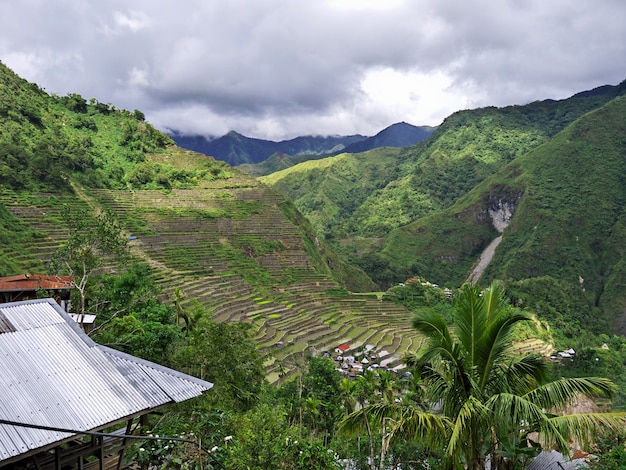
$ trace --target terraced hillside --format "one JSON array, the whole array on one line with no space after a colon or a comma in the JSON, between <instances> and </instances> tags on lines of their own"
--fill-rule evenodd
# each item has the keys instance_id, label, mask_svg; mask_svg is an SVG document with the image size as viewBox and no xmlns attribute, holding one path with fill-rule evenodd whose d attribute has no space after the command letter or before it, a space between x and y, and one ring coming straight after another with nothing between
<instances>
[{"instance_id":1,"label":"terraced hillside","mask_svg":"<svg viewBox=\"0 0 626 470\"><path fill-rule=\"evenodd\" d=\"M186 307L198 302L219 321L243 321L252 323L255 338L262 349L268 352L268 377L272 381L294 369L298 356L306 351L315 353L333 349L342 343L349 343L354 348L372 344L379 352L383 365L395 366L404 352L418 343L419 339L409 324L410 313L404 308L373 295L349 294L336 283L314 258L323 256L323 247L283 214L292 209L284 197L253 179L235 171L229 179L202 182L198 187L168 191L89 189L76 187L77 195L56 196L43 194L26 196L11 192L0 193L0 202L21 221L25 231L32 235L22 243L24 253L13 253L22 259L21 265L44 270L44 262L66 237L58 214L64 202L94 209L108 207L114 210L130 236L131 253L152 265L166 302L172 301L174 290L178 288L184 295ZM325 268L331 262L325 261L321 265Z\"/></svg>"}]
</instances>

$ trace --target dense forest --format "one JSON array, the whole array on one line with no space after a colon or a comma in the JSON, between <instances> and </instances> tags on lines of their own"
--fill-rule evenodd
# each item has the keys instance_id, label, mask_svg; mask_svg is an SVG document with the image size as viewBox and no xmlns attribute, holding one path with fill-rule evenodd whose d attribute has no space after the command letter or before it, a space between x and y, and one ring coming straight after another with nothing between
<instances>
[{"instance_id":1,"label":"dense forest","mask_svg":"<svg viewBox=\"0 0 626 470\"><path fill-rule=\"evenodd\" d=\"M51 96L0 65L0 276L36 271L74 275L76 282L72 302L75 309L98 315L93 340L215 383L206 396L169 408L150 422L153 434L197 438L210 453L163 440L136 444L128 462L171 468L288 469L485 468L522 469L545 449L557 448L567 456L579 448L601 456L592 465L604 469L620 468L625 459L623 421L626 341L618 334L623 306L624 108L623 85L557 102L459 112L449 117L426 142L402 149L386 148L305 162L259 181L215 159L175 147L170 138L147 123L141 110L129 111L77 95ZM494 214L506 214L500 247L475 286L464 282L484 247L499 234ZM568 415L572 403L585 395L585 411ZM573 349L565 358L556 353ZM537 255L531 264L526 252Z\"/></svg>"}]
</instances>

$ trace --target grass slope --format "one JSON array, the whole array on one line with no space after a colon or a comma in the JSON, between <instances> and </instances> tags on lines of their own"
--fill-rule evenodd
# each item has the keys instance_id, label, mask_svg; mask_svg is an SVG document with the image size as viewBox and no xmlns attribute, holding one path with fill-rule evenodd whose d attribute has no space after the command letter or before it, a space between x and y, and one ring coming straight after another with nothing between
<instances>
[{"instance_id":1,"label":"grass slope","mask_svg":"<svg viewBox=\"0 0 626 470\"><path fill-rule=\"evenodd\" d=\"M605 87L564 100L535 102L524 106L494 107L456 112L446 119L427 140L415 146L382 155L374 153L336 156L319 163L303 163L262 178L265 182L290 198L304 215L311 220L318 236L323 237L366 270L370 276L384 288L402 279L394 276L406 271L406 261L399 266L390 265L378 255L381 239L393 230L450 207L479 183L511 162L549 140L569 124L584 114L603 105L626 90L626 84L613 87Z\"/></svg>"},{"instance_id":2,"label":"grass slope","mask_svg":"<svg viewBox=\"0 0 626 470\"><path fill-rule=\"evenodd\" d=\"M219 320L252 322L258 346L273 353L267 369L274 380L280 371L295 368L294 354L331 349L342 343L367 344L387 348L391 362L397 362L417 335L410 327L408 310L374 296L351 295L343 285L359 290L373 289L373 284L361 270L344 264L316 237L307 219L282 195L224 163L172 146L168 138L152 128L138 111L128 112L74 95L61 98L48 95L0 65L0 150L0 169L6 177L0 180L0 276L46 271L47 261L68 235L60 210L66 205L95 211L112 209L127 235L134 235L129 247L134 258L149 264L167 303L177 287L184 293L186 307L198 305ZM279 341L284 345L279 351L275 346Z\"/></svg>"},{"instance_id":3,"label":"grass slope","mask_svg":"<svg viewBox=\"0 0 626 470\"><path fill-rule=\"evenodd\" d=\"M500 279L507 281L521 304L535 301L533 306L552 316L556 325L573 331L578 327L582 330L603 331L610 323L623 332L626 308L624 256L626 184L626 142L623 137L626 130L626 98L618 97L604 106L583 116L549 141L514 161L478 186L451 208L392 232L386 241L382 254L401 270L415 270L429 278L454 285L464 281L484 247L498 235L488 211L505 206L512 208L514 214L492 259L480 282Z\"/></svg>"}]
</instances>

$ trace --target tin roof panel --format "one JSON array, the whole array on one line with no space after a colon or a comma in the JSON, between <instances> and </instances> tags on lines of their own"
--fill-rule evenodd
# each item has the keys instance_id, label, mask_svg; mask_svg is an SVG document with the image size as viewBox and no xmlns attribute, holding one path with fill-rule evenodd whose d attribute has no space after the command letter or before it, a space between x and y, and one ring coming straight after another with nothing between
<instances>
[{"instance_id":1,"label":"tin roof panel","mask_svg":"<svg viewBox=\"0 0 626 470\"><path fill-rule=\"evenodd\" d=\"M134 414L166 404L194 397L211 388L212 384L147 361L98 345L82 332L71 318L50 298L0 305L0 311L15 329L0 334L0 363L4 372L0 375L0 419L11 421L80 431L96 429ZM3 460L69 437L68 433L62 433L0 424L0 465Z\"/></svg>"}]
</instances>

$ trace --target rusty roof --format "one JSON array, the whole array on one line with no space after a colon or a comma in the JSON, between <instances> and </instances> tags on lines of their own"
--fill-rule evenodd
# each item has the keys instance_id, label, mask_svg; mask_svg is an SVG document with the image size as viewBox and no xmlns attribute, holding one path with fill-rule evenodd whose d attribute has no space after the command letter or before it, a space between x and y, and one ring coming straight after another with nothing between
<instances>
[{"instance_id":1,"label":"rusty roof","mask_svg":"<svg viewBox=\"0 0 626 470\"><path fill-rule=\"evenodd\" d=\"M21 274L19 275L4 277L0 277L0 292L23 291L33 291L41 289L50 290L56 290L71 289L75 287L73 276L50 275L34 274Z\"/></svg>"}]
</instances>

